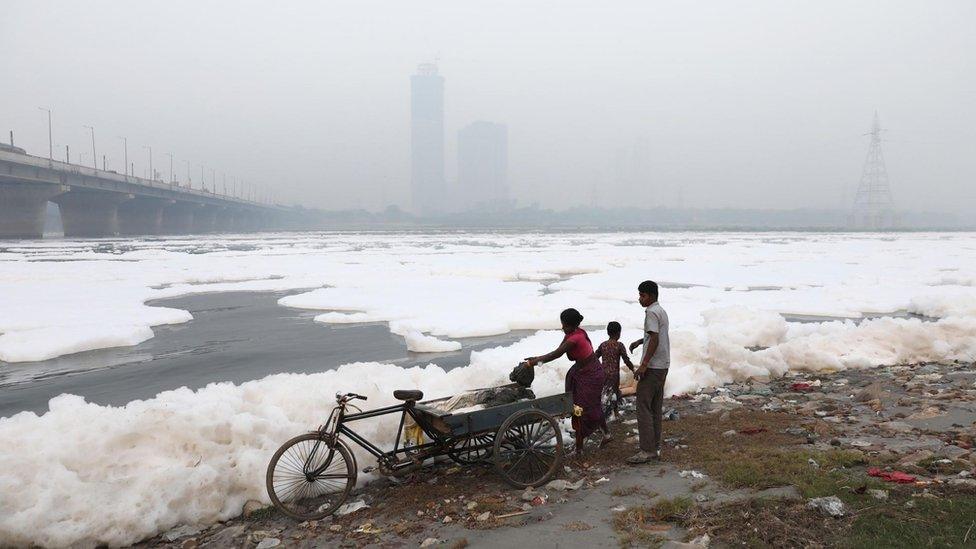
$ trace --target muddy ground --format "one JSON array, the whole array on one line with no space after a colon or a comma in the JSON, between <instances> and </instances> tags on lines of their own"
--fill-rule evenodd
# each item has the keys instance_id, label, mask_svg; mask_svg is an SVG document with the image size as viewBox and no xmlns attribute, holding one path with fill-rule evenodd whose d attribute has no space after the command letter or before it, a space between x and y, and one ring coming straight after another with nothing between
<instances>
[{"instance_id":1,"label":"muddy ground","mask_svg":"<svg viewBox=\"0 0 976 549\"><path fill-rule=\"evenodd\" d=\"M823 374L794 373L779 379L741 383L666 401L677 417L666 422L663 461L631 467L623 460L635 451L636 420L631 409L611 424L616 438L606 449L588 445L582 462L568 458L559 480L534 490L516 490L501 482L490 467L459 467L450 462L433 465L401 481L378 480L358 490L349 501L362 501L369 506L347 515L310 523L298 523L269 508L249 509L247 515L203 530L186 526L138 545L148 547L387 547L731 547L976 547L976 372L973 363L894 366Z\"/></svg>"}]
</instances>

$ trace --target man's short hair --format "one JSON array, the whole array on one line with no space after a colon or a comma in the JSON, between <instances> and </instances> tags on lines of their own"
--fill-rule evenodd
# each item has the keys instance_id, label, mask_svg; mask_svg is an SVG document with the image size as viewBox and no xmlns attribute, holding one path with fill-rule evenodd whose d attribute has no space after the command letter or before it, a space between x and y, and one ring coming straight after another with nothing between
<instances>
[{"instance_id":1,"label":"man's short hair","mask_svg":"<svg viewBox=\"0 0 976 549\"><path fill-rule=\"evenodd\" d=\"M638 289L639 293L645 293L654 296L658 296L658 284L650 280L646 280L639 284Z\"/></svg>"}]
</instances>

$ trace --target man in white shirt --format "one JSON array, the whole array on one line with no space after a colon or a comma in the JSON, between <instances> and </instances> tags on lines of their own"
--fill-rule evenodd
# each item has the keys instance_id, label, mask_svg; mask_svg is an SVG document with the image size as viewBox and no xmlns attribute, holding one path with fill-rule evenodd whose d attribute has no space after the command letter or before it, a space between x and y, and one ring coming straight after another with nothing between
<instances>
[{"instance_id":1,"label":"man in white shirt","mask_svg":"<svg viewBox=\"0 0 976 549\"><path fill-rule=\"evenodd\" d=\"M635 377L638 381L636 392L636 406L638 417L639 443L639 452L626 460L633 464L641 464L660 457L662 434L662 416L665 381L670 364L669 323L667 312L658 304L658 284L647 279L638 286L640 304L645 307L644 336L630 345L630 351L634 351L638 346L643 345L643 355L639 366L635 372Z\"/></svg>"}]
</instances>

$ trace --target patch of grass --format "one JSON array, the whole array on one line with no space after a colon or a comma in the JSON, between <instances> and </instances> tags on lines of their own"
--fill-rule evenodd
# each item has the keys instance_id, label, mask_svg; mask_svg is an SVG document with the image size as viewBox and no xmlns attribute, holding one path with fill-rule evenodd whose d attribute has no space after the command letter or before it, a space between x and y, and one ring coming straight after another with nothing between
<instances>
[{"instance_id":1,"label":"patch of grass","mask_svg":"<svg viewBox=\"0 0 976 549\"><path fill-rule=\"evenodd\" d=\"M633 485L633 486L617 488L611 492L611 495L615 497L625 497L638 495L642 495L649 499L656 497L657 493L649 491L645 487L638 485Z\"/></svg>"},{"instance_id":2,"label":"patch of grass","mask_svg":"<svg viewBox=\"0 0 976 549\"><path fill-rule=\"evenodd\" d=\"M658 547L666 541L659 533L669 530L671 526L667 523L685 519L694 507L692 501L686 497L663 499L649 506L638 506L616 514L613 518L613 526L618 536L618 540L621 547Z\"/></svg>"},{"instance_id":3,"label":"patch of grass","mask_svg":"<svg viewBox=\"0 0 976 549\"><path fill-rule=\"evenodd\" d=\"M255 510L244 519L249 522L257 522L279 516L275 507L272 505Z\"/></svg>"},{"instance_id":4,"label":"patch of grass","mask_svg":"<svg viewBox=\"0 0 976 549\"><path fill-rule=\"evenodd\" d=\"M650 509L652 515L655 520L664 522L683 517L694 506L690 498L684 497L677 497L675 498L663 499L655 503Z\"/></svg>"},{"instance_id":5,"label":"patch of grass","mask_svg":"<svg viewBox=\"0 0 976 549\"><path fill-rule=\"evenodd\" d=\"M923 459L918 462L917 466L929 473L942 474L956 474L964 470L968 470L970 467L969 463L961 460L952 460L935 456Z\"/></svg>"},{"instance_id":6,"label":"patch of grass","mask_svg":"<svg viewBox=\"0 0 976 549\"><path fill-rule=\"evenodd\" d=\"M756 547L830 547L879 549L929 547L976 547L976 499L972 495L955 492L934 493L930 498L912 498L907 491L895 491L890 500L882 503L872 499L849 503L847 514L840 518L827 517L808 507L804 501L777 499L756 499L713 507L697 507L681 519L681 525L696 533L708 532L717 544Z\"/></svg>"},{"instance_id":7,"label":"patch of grass","mask_svg":"<svg viewBox=\"0 0 976 549\"><path fill-rule=\"evenodd\" d=\"M844 544L851 547L866 548L965 547L976 547L976 497L960 494L952 494L934 498L913 498L914 507L905 507L905 501L898 501L888 505L862 511L853 522Z\"/></svg>"}]
</instances>

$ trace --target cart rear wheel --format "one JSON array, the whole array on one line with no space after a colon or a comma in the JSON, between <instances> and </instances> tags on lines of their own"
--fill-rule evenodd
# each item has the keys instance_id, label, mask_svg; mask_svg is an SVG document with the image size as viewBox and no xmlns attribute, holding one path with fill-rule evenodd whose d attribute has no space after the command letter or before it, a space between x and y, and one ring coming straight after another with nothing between
<instances>
[{"instance_id":1,"label":"cart rear wheel","mask_svg":"<svg viewBox=\"0 0 976 549\"><path fill-rule=\"evenodd\" d=\"M266 476L266 485L271 501L282 513L301 521L318 520L334 513L346 499L356 482L357 471L354 459L342 442L331 443L331 437L315 432L298 436L288 441L277 450L270 461Z\"/></svg>"},{"instance_id":2,"label":"cart rear wheel","mask_svg":"<svg viewBox=\"0 0 976 549\"><path fill-rule=\"evenodd\" d=\"M505 420L495 436L493 455L495 469L510 485L520 488L535 487L548 482L557 474L562 463L563 451L562 435L554 418L543 412L532 408L517 412Z\"/></svg>"},{"instance_id":3,"label":"cart rear wheel","mask_svg":"<svg viewBox=\"0 0 976 549\"><path fill-rule=\"evenodd\" d=\"M493 433L483 433L481 434L462 438L455 440L452 444L448 454L451 459L457 463L463 465L473 465L485 462L492 455L495 437Z\"/></svg>"}]
</instances>

